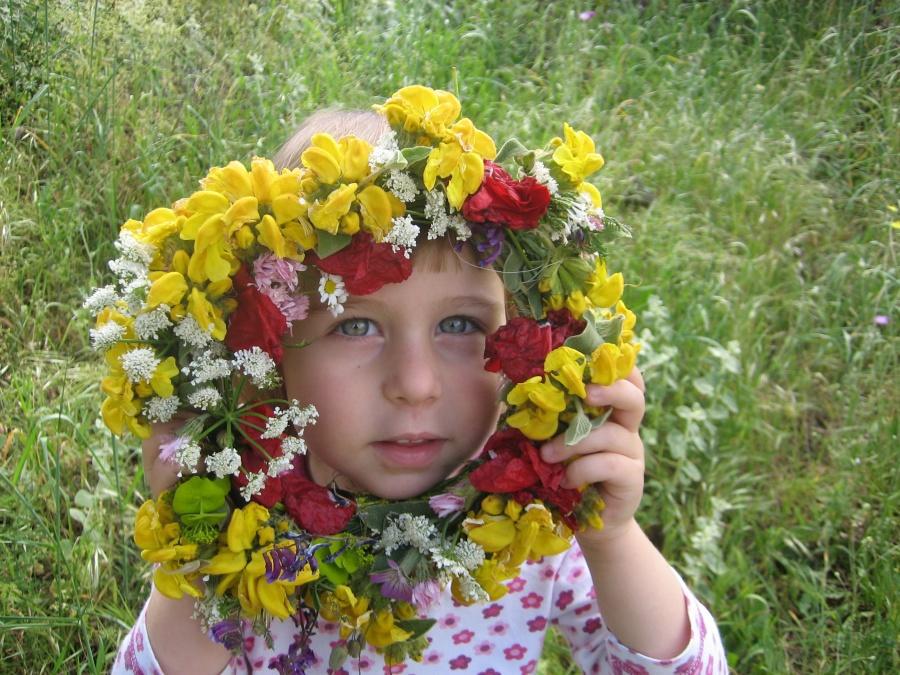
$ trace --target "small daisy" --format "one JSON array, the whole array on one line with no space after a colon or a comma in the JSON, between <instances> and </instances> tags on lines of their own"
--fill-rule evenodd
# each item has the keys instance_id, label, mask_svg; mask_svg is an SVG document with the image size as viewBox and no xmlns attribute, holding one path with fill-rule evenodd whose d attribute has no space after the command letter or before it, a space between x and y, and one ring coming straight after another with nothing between
<instances>
[{"instance_id":1,"label":"small daisy","mask_svg":"<svg viewBox=\"0 0 900 675\"><path fill-rule=\"evenodd\" d=\"M338 275L334 275L323 272L319 284L320 301L327 306L330 313L337 318L344 310L343 303L347 301L348 295L342 277Z\"/></svg>"}]
</instances>

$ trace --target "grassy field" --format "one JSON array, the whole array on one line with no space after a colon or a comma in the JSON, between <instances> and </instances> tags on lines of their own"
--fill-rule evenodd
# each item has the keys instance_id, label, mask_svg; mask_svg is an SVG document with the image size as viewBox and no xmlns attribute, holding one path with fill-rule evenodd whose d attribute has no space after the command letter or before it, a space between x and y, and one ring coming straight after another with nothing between
<instances>
[{"instance_id":1,"label":"grassy field","mask_svg":"<svg viewBox=\"0 0 900 675\"><path fill-rule=\"evenodd\" d=\"M209 166L272 152L306 114L322 106L366 106L413 81L453 89L455 71L465 112L495 137L515 135L537 146L560 132L563 120L591 132L608 161L599 178L607 211L630 224L636 236L610 261L634 286L626 290L643 332L642 364L648 384L648 490L639 517L654 539L717 616L735 673L887 673L900 671L898 404L897 272L900 69L900 5L890 2L651 2L427 1L203 3L196 0L0 3L0 575L0 672L104 672L147 592L146 570L129 538L135 507L146 495L135 442L118 443L97 423L101 364L87 343L88 316L79 306L88 288L106 282L118 225L190 192ZM573 673L560 638L549 640L540 672Z\"/></svg>"}]
</instances>

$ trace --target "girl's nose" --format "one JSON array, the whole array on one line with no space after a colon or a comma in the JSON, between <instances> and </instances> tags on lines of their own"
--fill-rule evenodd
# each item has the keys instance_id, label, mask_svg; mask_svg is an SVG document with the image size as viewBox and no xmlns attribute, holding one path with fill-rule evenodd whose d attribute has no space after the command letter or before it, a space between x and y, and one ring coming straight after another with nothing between
<instances>
[{"instance_id":1,"label":"girl's nose","mask_svg":"<svg viewBox=\"0 0 900 675\"><path fill-rule=\"evenodd\" d=\"M442 387L439 360L430 344L413 343L413 340L393 345L391 350L384 357L385 376L383 382L383 394L389 401L416 406L432 402L440 396Z\"/></svg>"}]
</instances>

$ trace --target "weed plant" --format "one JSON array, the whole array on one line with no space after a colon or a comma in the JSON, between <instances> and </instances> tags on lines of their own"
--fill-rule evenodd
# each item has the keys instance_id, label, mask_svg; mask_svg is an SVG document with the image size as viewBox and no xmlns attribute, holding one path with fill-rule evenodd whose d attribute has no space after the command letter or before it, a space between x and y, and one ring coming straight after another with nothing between
<instances>
[{"instance_id":1,"label":"weed plant","mask_svg":"<svg viewBox=\"0 0 900 675\"><path fill-rule=\"evenodd\" d=\"M79 305L88 288L108 282L113 239L121 222L190 192L209 166L272 153L306 114L323 106L367 107L407 82L457 89L467 113L495 137L511 135L540 144L567 121L595 136L609 163L599 176L606 210L632 225L635 239L610 261L633 285L625 291L639 318L649 402L643 435L648 449L647 490L639 520L716 616L736 673L898 673L898 501L897 271L899 6L891 2L737 0L730 2L613 1L597 3L470 0L466 2L312 1L202 3L195 0L10 2L0 4L3 25L0 76L0 619L0 670L8 672L105 672L148 591L147 571L130 540L132 514L146 495L137 443L114 440L98 422L100 361L87 344L88 317ZM538 669L543 673L576 673L560 636L552 635Z\"/></svg>"}]
</instances>

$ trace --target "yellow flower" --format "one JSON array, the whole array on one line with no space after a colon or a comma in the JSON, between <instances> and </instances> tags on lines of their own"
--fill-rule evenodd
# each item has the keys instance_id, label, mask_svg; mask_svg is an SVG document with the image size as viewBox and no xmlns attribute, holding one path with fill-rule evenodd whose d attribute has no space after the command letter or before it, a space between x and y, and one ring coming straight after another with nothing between
<instances>
[{"instance_id":1,"label":"yellow flower","mask_svg":"<svg viewBox=\"0 0 900 675\"><path fill-rule=\"evenodd\" d=\"M302 153L301 162L314 176L318 184L333 185L339 182L357 182L369 175L368 159L373 147L365 140L352 136L346 136L337 141L326 132L312 135L311 146Z\"/></svg>"},{"instance_id":2,"label":"yellow flower","mask_svg":"<svg viewBox=\"0 0 900 675\"><path fill-rule=\"evenodd\" d=\"M569 393L585 399L586 393L583 376L586 365L586 358L581 352L566 346L562 346L548 353L544 363L544 370L549 373L552 378L564 386Z\"/></svg>"},{"instance_id":3,"label":"yellow flower","mask_svg":"<svg viewBox=\"0 0 900 675\"><path fill-rule=\"evenodd\" d=\"M606 262L598 258L595 264L595 269L587 279L588 297L593 304L598 307L610 307L618 302L624 289L624 280L622 274L617 272L611 276L607 276Z\"/></svg>"},{"instance_id":4,"label":"yellow flower","mask_svg":"<svg viewBox=\"0 0 900 675\"><path fill-rule=\"evenodd\" d=\"M398 627L394 623L394 616L390 609L384 609L375 613L374 619L370 620L363 631L363 635L368 643L377 648L384 648L391 644L404 641L413 636L413 634Z\"/></svg>"},{"instance_id":5,"label":"yellow flower","mask_svg":"<svg viewBox=\"0 0 900 675\"><path fill-rule=\"evenodd\" d=\"M392 227L392 205L387 193L378 186L370 185L361 191L357 197L361 211L363 228L372 234L376 242L380 242Z\"/></svg>"},{"instance_id":6,"label":"yellow flower","mask_svg":"<svg viewBox=\"0 0 900 675\"><path fill-rule=\"evenodd\" d=\"M633 345L625 343L619 346L611 343L604 343L594 350L591 356L590 370L591 374L591 381L596 384L607 386L618 380L626 377L634 367L637 351Z\"/></svg>"},{"instance_id":7,"label":"yellow flower","mask_svg":"<svg viewBox=\"0 0 900 675\"><path fill-rule=\"evenodd\" d=\"M159 566L153 574L153 583L160 592L167 597L174 599L181 599L185 594L195 598L200 598L203 594L196 584L200 575L196 572L187 574L180 572L182 568L178 563L166 562Z\"/></svg>"},{"instance_id":8,"label":"yellow flower","mask_svg":"<svg viewBox=\"0 0 900 675\"><path fill-rule=\"evenodd\" d=\"M620 336L620 342L631 342L634 335L634 327L636 323L636 317L634 313L626 307L626 305L621 300L615 304L616 315L622 315L624 318L622 329Z\"/></svg>"},{"instance_id":9,"label":"yellow flower","mask_svg":"<svg viewBox=\"0 0 900 675\"><path fill-rule=\"evenodd\" d=\"M201 186L206 190L220 193L232 202L254 195L253 182L249 173L242 163L237 161L233 161L224 167L215 167L211 169L206 177L201 180Z\"/></svg>"},{"instance_id":10,"label":"yellow flower","mask_svg":"<svg viewBox=\"0 0 900 675\"><path fill-rule=\"evenodd\" d=\"M279 258L287 258L299 261L304 260L304 254L297 246L298 242L290 236L290 231L282 230L273 216L266 214L257 225L257 240L272 251Z\"/></svg>"},{"instance_id":11,"label":"yellow flower","mask_svg":"<svg viewBox=\"0 0 900 675\"><path fill-rule=\"evenodd\" d=\"M252 193L257 199L260 204L275 204L279 198L292 196L296 197L300 189L300 169L283 169L280 173L275 170L274 165L270 160L255 156L251 163L250 177L252 188Z\"/></svg>"},{"instance_id":12,"label":"yellow flower","mask_svg":"<svg viewBox=\"0 0 900 675\"><path fill-rule=\"evenodd\" d=\"M430 152L423 174L423 180L427 189L433 189L437 178L450 178L447 188L447 199L454 209L459 210L468 195L475 193L479 188L483 180L484 168L482 156L475 152L466 152L458 142L442 143Z\"/></svg>"},{"instance_id":13,"label":"yellow flower","mask_svg":"<svg viewBox=\"0 0 900 675\"><path fill-rule=\"evenodd\" d=\"M149 383L152 389L158 396L163 397L171 396L174 391L174 387L171 382L172 378L178 375L179 371L175 358L170 356L161 361L157 366Z\"/></svg>"},{"instance_id":14,"label":"yellow flower","mask_svg":"<svg viewBox=\"0 0 900 675\"><path fill-rule=\"evenodd\" d=\"M166 304L172 307L178 304L187 292L188 285L183 275L175 270L161 275L152 282L148 294L146 303L148 308L154 308L161 304Z\"/></svg>"},{"instance_id":15,"label":"yellow flower","mask_svg":"<svg viewBox=\"0 0 900 675\"><path fill-rule=\"evenodd\" d=\"M401 129L412 135L426 135L434 139L443 139L447 131L447 127L457 119L461 110L459 102L452 93L441 90L435 90L419 85L413 85L400 89L383 104L374 108L385 116L392 127Z\"/></svg>"},{"instance_id":16,"label":"yellow flower","mask_svg":"<svg viewBox=\"0 0 900 675\"><path fill-rule=\"evenodd\" d=\"M285 619L294 614L296 610L289 597L293 593L295 588L318 578L318 572L313 570L309 564L299 571L294 580L277 579L273 583L266 579L265 553L275 547L269 546L261 550L253 551L249 562L242 571L237 593L238 599L244 612L250 616L254 616L264 609L277 618ZM286 541L284 545L291 548L295 547L294 541Z\"/></svg>"},{"instance_id":17,"label":"yellow flower","mask_svg":"<svg viewBox=\"0 0 900 675\"><path fill-rule=\"evenodd\" d=\"M481 546L486 552L493 553L501 551L512 544L516 535L516 525L511 519L505 516L485 516L480 519L486 521L481 525L476 525L469 529L467 534L470 539Z\"/></svg>"},{"instance_id":18,"label":"yellow flower","mask_svg":"<svg viewBox=\"0 0 900 675\"><path fill-rule=\"evenodd\" d=\"M604 163L602 156L595 152L594 141L584 132L574 130L566 123L564 129L565 140L554 138L550 143L556 148L553 154L552 159L562 170L574 185L580 185L586 177L600 169Z\"/></svg>"},{"instance_id":19,"label":"yellow flower","mask_svg":"<svg viewBox=\"0 0 900 675\"><path fill-rule=\"evenodd\" d=\"M554 434L558 425L558 415L566 408L564 393L552 384L537 376L516 385L507 395L507 403L518 407L517 411L506 419L509 425L520 430L524 435L533 440L546 440Z\"/></svg>"},{"instance_id":20,"label":"yellow flower","mask_svg":"<svg viewBox=\"0 0 900 675\"><path fill-rule=\"evenodd\" d=\"M513 578L517 575L518 569L508 567L502 564L497 560L492 558L485 561L473 574L473 576L486 592L491 600L496 600L504 596L508 593L508 588L503 582Z\"/></svg>"},{"instance_id":21,"label":"yellow flower","mask_svg":"<svg viewBox=\"0 0 900 675\"><path fill-rule=\"evenodd\" d=\"M348 213L355 199L357 183L342 185L330 193L324 203L318 202L314 203L309 209L308 215L314 226L331 234L337 234L341 218Z\"/></svg>"},{"instance_id":22,"label":"yellow flower","mask_svg":"<svg viewBox=\"0 0 900 675\"><path fill-rule=\"evenodd\" d=\"M238 552L250 549L253 545L254 540L261 525L269 519L269 513L266 508L255 502L251 502L246 506L240 509L235 509L231 517L227 531L227 542L229 550L233 552Z\"/></svg>"},{"instance_id":23,"label":"yellow flower","mask_svg":"<svg viewBox=\"0 0 900 675\"><path fill-rule=\"evenodd\" d=\"M580 319L581 317L588 307L589 301L580 290L574 290L565 298L565 305L573 315L575 319Z\"/></svg>"},{"instance_id":24,"label":"yellow flower","mask_svg":"<svg viewBox=\"0 0 900 675\"><path fill-rule=\"evenodd\" d=\"M159 208L149 212L142 222L129 219L122 227L122 229L131 231L137 240L157 247L171 235L178 232L184 223L184 218L171 209L165 208Z\"/></svg>"},{"instance_id":25,"label":"yellow flower","mask_svg":"<svg viewBox=\"0 0 900 675\"><path fill-rule=\"evenodd\" d=\"M180 526L176 521L170 507L163 501L146 500L140 507L135 520L134 541L141 550L141 556L145 561L154 562L184 561L194 559L197 554L197 544L180 545Z\"/></svg>"},{"instance_id":26,"label":"yellow flower","mask_svg":"<svg viewBox=\"0 0 900 675\"><path fill-rule=\"evenodd\" d=\"M602 199L599 190L593 185L587 182L583 182L575 188L579 192L587 195L591 200L593 206L596 210L602 208Z\"/></svg>"},{"instance_id":27,"label":"yellow flower","mask_svg":"<svg viewBox=\"0 0 900 675\"><path fill-rule=\"evenodd\" d=\"M216 340L223 340L225 336L226 330L225 324L222 316L222 312L213 304L209 301L205 292L196 287L192 287L188 301L187 310L193 317L199 326L204 330L209 332Z\"/></svg>"}]
</instances>

